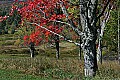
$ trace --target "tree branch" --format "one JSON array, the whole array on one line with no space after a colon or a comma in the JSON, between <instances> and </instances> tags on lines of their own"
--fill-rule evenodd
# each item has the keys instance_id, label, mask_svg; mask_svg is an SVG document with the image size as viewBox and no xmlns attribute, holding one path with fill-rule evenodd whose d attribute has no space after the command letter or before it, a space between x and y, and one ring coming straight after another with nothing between
<instances>
[{"instance_id":1,"label":"tree branch","mask_svg":"<svg viewBox=\"0 0 120 80\"><path fill-rule=\"evenodd\" d=\"M68 25L69 26L71 26L69 23L61 21L55 20L52 21L56 22Z\"/></svg>"},{"instance_id":2,"label":"tree branch","mask_svg":"<svg viewBox=\"0 0 120 80\"><path fill-rule=\"evenodd\" d=\"M68 18L69 15L66 8L65 7L63 2L61 0L60 5L61 7L63 12L65 15L67 20L71 26L70 26L73 30L74 31L78 34L77 35L81 36L82 35L84 34L77 28L76 27L72 20Z\"/></svg>"},{"instance_id":3,"label":"tree branch","mask_svg":"<svg viewBox=\"0 0 120 80\"><path fill-rule=\"evenodd\" d=\"M112 5L109 9L109 11L105 14L105 18L102 22L101 20L101 24L100 28L101 26L101 31L100 35L102 38L104 30L105 26L105 23L108 22L108 21L110 17L110 12L112 11L112 7L113 7Z\"/></svg>"},{"instance_id":4,"label":"tree branch","mask_svg":"<svg viewBox=\"0 0 120 80\"><path fill-rule=\"evenodd\" d=\"M104 7L102 11L98 16L97 19L99 19L104 13L108 5L111 0L108 0L106 5Z\"/></svg>"},{"instance_id":5,"label":"tree branch","mask_svg":"<svg viewBox=\"0 0 120 80\"><path fill-rule=\"evenodd\" d=\"M71 42L69 43L73 43L78 46L81 46L80 43L78 43L66 38L66 37L52 31L44 27L39 25L40 24L34 23L27 22L27 23L36 25L43 29L44 29L49 32L60 37L61 38L62 38L66 41Z\"/></svg>"}]
</instances>

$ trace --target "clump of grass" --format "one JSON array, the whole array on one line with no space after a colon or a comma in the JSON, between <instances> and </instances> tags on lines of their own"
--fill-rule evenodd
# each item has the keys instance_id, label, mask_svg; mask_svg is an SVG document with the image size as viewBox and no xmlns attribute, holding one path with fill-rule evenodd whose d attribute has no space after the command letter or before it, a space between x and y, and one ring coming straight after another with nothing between
<instances>
[{"instance_id":1,"label":"clump of grass","mask_svg":"<svg viewBox=\"0 0 120 80\"><path fill-rule=\"evenodd\" d=\"M117 61L104 61L102 65L99 64L99 69L98 73L99 77L109 77L111 79L117 78L115 79L120 78L120 66Z\"/></svg>"}]
</instances>

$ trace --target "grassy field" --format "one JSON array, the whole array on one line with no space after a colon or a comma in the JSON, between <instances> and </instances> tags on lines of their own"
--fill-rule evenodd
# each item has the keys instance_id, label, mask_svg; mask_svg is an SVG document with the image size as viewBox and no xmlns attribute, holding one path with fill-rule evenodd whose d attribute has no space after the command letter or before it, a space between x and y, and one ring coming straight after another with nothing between
<instances>
[{"instance_id":1,"label":"grassy field","mask_svg":"<svg viewBox=\"0 0 120 80\"><path fill-rule=\"evenodd\" d=\"M0 80L53 80L51 79L44 78L37 76L36 76L25 74L17 70L10 70L0 69Z\"/></svg>"},{"instance_id":2,"label":"grassy field","mask_svg":"<svg viewBox=\"0 0 120 80\"><path fill-rule=\"evenodd\" d=\"M76 58L75 59L71 58L66 58L57 60L56 58L47 57L43 56L36 56L36 57L32 59L28 57L21 57L15 56L9 57L9 55L7 55L6 58L3 59L2 57L0 60L0 71L1 69L0 75L3 79L9 77L5 75L10 75L8 80L17 80L17 78L21 79L22 80L39 80L37 79L43 80L41 79L45 80L49 79L54 80L86 80L84 77L83 62ZM120 65L115 61L104 61L102 65L100 63L99 66L99 70L96 77L91 79L87 79L88 80L119 80L120 78ZM5 55L4 56L5 58ZM15 78L12 78L13 77Z\"/></svg>"},{"instance_id":3,"label":"grassy field","mask_svg":"<svg viewBox=\"0 0 120 80\"><path fill-rule=\"evenodd\" d=\"M99 65L99 69L97 73L96 77L92 78L92 79L84 77L84 64L83 60L79 60L78 53L78 47L77 47L73 44L72 44L65 42L61 42L60 45L60 58L59 60L55 58L55 48L45 48L45 45L42 45L36 48L38 55L35 56L35 58L30 58L30 56L28 48L19 46L20 45L16 46L14 43L18 40L16 37L17 36L9 35L11 36L5 35L1 35L0 42L0 80L120 80L120 66L117 61L103 61L103 64L97 64Z\"/></svg>"}]
</instances>

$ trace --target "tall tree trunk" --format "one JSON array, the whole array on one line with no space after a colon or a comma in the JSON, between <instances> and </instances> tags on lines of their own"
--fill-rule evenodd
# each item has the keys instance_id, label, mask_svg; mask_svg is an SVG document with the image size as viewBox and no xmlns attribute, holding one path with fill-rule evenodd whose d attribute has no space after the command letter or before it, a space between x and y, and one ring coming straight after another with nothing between
<instances>
[{"instance_id":1,"label":"tall tree trunk","mask_svg":"<svg viewBox=\"0 0 120 80\"><path fill-rule=\"evenodd\" d=\"M56 52L56 57L58 60L60 56L59 45L59 36L57 35L55 35L54 40L55 40ZM56 22L54 24L58 25L59 28L60 24Z\"/></svg>"},{"instance_id":2,"label":"tall tree trunk","mask_svg":"<svg viewBox=\"0 0 120 80\"><path fill-rule=\"evenodd\" d=\"M102 39L105 26L105 20L103 20L103 23L102 21L100 25L100 20L99 18L99 23L98 34L98 38L97 51L97 62L100 62L102 65L102 47L101 44L102 46L101 42L102 44Z\"/></svg>"},{"instance_id":3,"label":"tall tree trunk","mask_svg":"<svg viewBox=\"0 0 120 80\"><path fill-rule=\"evenodd\" d=\"M98 48L97 51L98 49L97 54L97 61L101 63L102 65L102 46L101 48L102 39L105 27L105 23L109 20L110 16L110 13L113 7L114 6L109 6L107 7L109 11L108 12L103 14L104 18L105 19L101 20L100 19L99 17L99 23L98 36Z\"/></svg>"},{"instance_id":4,"label":"tall tree trunk","mask_svg":"<svg viewBox=\"0 0 120 80\"><path fill-rule=\"evenodd\" d=\"M85 66L84 70L85 74L86 77L91 76L89 77L95 76L96 72L98 68L97 63L97 58L96 45L95 43L97 38L96 34L92 32L89 33L89 31L87 31L86 30L89 30L89 28L87 29L86 27L85 31L87 32L85 32L85 34L83 38L82 37L83 43L82 45L84 46L82 46L83 50L84 54L84 60Z\"/></svg>"},{"instance_id":5,"label":"tall tree trunk","mask_svg":"<svg viewBox=\"0 0 120 80\"><path fill-rule=\"evenodd\" d=\"M55 39L56 51L56 57L58 60L60 56L59 45L59 36L57 35L55 35ZM60 8L56 8L55 7L55 11L56 15L62 14L61 13L61 12ZM58 25L58 29L61 25L61 24L57 22L54 22L55 25ZM56 7L58 6L56 3ZM61 21L59 19L56 20Z\"/></svg>"},{"instance_id":6,"label":"tall tree trunk","mask_svg":"<svg viewBox=\"0 0 120 80\"><path fill-rule=\"evenodd\" d=\"M80 8L80 13L81 23L84 35L83 33L82 38L82 47L84 54L84 64L85 62L84 67L85 65L84 69L85 75L87 77L92 77L96 75L96 72L98 68L97 63L97 56L96 47L97 31L96 25L97 21L97 17L96 12L97 6L96 6L98 2L97 1L99 0L80 0L80 5L81 3Z\"/></svg>"}]
</instances>

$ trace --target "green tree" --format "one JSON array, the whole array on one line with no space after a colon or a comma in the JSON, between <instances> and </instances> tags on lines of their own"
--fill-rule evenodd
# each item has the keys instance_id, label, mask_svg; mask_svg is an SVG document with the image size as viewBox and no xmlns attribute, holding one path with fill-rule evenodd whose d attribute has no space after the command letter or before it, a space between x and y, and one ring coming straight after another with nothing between
<instances>
[{"instance_id":1,"label":"green tree","mask_svg":"<svg viewBox=\"0 0 120 80\"><path fill-rule=\"evenodd\" d=\"M117 39L118 35L117 37L118 33L117 31L118 27L116 26L118 26L117 22L118 18L117 14L118 14L117 10L115 10L111 11L110 15L111 13L110 19L106 25L106 26L103 38L103 46L107 46L108 48L109 53L111 51L117 51L117 45L118 37Z\"/></svg>"}]
</instances>

